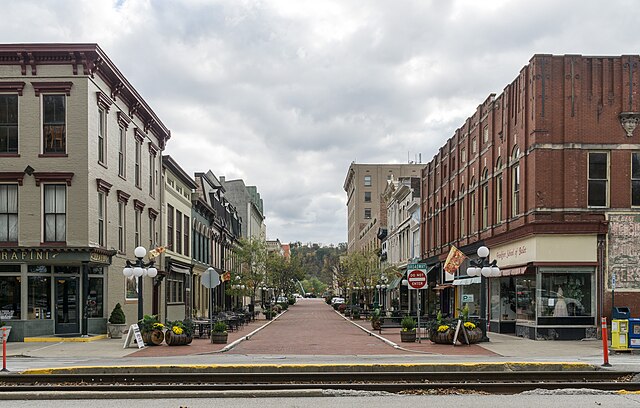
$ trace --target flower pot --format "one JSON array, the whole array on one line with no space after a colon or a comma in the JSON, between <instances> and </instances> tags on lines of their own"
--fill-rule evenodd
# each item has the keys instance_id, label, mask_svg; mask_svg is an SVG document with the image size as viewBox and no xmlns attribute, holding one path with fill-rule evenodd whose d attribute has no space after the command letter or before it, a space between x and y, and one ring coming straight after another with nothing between
<instances>
[{"instance_id":1,"label":"flower pot","mask_svg":"<svg viewBox=\"0 0 640 408\"><path fill-rule=\"evenodd\" d=\"M376 320L371 320L371 324L373 329L376 330L380 330L381 326L381 321L378 319L374 319Z\"/></svg>"},{"instance_id":2,"label":"flower pot","mask_svg":"<svg viewBox=\"0 0 640 408\"><path fill-rule=\"evenodd\" d=\"M415 342L416 340L416 331L414 330L410 331L402 331L400 332L401 336L401 342Z\"/></svg>"},{"instance_id":3,"label":"flower pot","mask_svg":"<svg viewBox=\"0 0 640 408\"><path fill-rule=\"evenodd\" d=\"M482 331L480 328L476 327L475 329L469 330L465 329L470 344L477 343L482 339Z\"/></svg>"},{"instance_id":4,"label":"flower pot","mask_svg":"<svg viewBox=\"0 0 640 408\"><path fill-rule=\"evenodd\" d=\"M453 344L453 341L454 331L450 329L444 332L433 331L430 336L430 340L435 343L440 344Z\"/></svg>"},{"instance_id":5,"label":"flower pot","mask_svg":"<svg viewBox=\"0 0 640 408\"><path fill-rule=\"evenodd\" d=\"M228 333L226 332L222 333L218 332L215 332L211 333L211 343L216 344L225 344L227 343Z\"/></svg>"},{"instance_id":6,"label":"flower pot","mask_svg":"<svg viewBox=\"0 0 640 408\"><path fill-rule=\"evenodd\" d=\"M107 329L109 337L113 339L120 339L123 337L123 333L126 328L126 324L115 324L107 323Z\"/></svg>"},{"instance_id":7,"label":"flower pot","mask_svg":"<svg viewBox=\"0 0 640 408\"><path fill-rule=\"evenodd\" d=\"M162 330L151 330L153 331L142 332L142 337L145 344L146 345L153 346L157 346L161 344L163 342L164 338L164 334Z\"/></svg>"},{"instance_id":8,"label":"flower pot","mask_svg":"<svg viewBox=\"0 0 640 408\"><path fill-rule=\"evenodd\" d=\"M165 341L167 345L172 346L189 345L192 341L192 336L184 334L175 334L172 330L168 330L165 335Z\"/></svg>"}]
</instances>

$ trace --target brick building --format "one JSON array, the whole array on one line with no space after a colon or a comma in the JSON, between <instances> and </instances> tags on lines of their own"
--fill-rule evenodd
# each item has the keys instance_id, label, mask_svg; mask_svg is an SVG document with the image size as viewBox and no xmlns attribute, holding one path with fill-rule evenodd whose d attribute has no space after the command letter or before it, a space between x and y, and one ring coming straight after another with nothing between
<instances>
[{"instance_id":1,"label":"brick building","mask_svg":"<svg viewBox=\"0 0 640 408\"><path fill-rule=\"evenodd\" d=\"M169 130L97 44L1 44L0 49L0 318L13 327L10 340L21 340L29 336L105 333L107 317L116 303L122 304L128 324L137 322L138 292L142 288L145 313L158 313L162 310L158 277L124 278L125 260L134 258L133 249L141 244L148 249L161 244L158 232L162 229L160 184L161 154L170 135ZM162 258L158 258L157 268L163 270Z\"/></svg>"},{"instance_id":2,"label":"brick building","mask_svg":"<svg viewBox=\"0 0 640 408\"><path fill-rule=\"evenodd\" d=\"M452 136L423 170L422 223L422 258L439 273L436 289L443 310L451 312L467 303L473 315L490 319L490 329L532 338L580 338L597 336L598 316L611 316L612 278L616 281L615 306L630 306L633 316L640 316L640 269L633 254L640 241L640 131L633 131L640 117L638 56L603 57L535 55L500 95L490 95ZM441 267L452 244L473 259L479 245L487 245L502 271L499 278L466 277L466 263L461 266L454 280L448 280Z\"/></svg>"}]
</instances>

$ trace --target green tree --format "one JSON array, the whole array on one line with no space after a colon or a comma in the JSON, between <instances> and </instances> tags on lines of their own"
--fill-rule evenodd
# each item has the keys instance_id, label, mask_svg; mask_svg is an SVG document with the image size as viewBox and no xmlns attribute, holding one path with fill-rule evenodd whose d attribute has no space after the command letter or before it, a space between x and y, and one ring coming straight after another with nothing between
<instances>
[{"instance_id":1,"label":"green tree","mask_svg":"<svg viewBox=\"0 0 640 408\"><path fill-rule=\"evenodd\" d=\"M254 305L257 291L260 286L265 279L267 252L266 242L259 238L251 237L248 239L243 237L239 241L235 251L239 265L238 276L241 278L239 283L245 285L245 290L251 295L251 303Z\"/></svg>"},{"instance_id":2,"label":"green tree","mask_svg":"<svg viewBox=\"0 0 640 408\"><path fill-rule=\"evenodd\" d=\"M344 260L344 265L348 272L348 277L351 283L355 286L360 287L365 296L365 303L372 303L375 286L379 281L380 277L379 259L377 255L374 251L369 251L361 252L353 252L347 255Z\"/></svg>"},{"instance_id":3,"label":"green tree","mask_svg":"<svg viewBox=\"0 0 640 408\"><path fill-rule=\"evenodd\" d=\"M299 257L293 255L289 261L277 253L269 253L267 260L267 278L270 285L275 288L277 293L281 293L289 295L296 291L297 281L304 278L304 274Z\"/></svg>"}]
</instances>

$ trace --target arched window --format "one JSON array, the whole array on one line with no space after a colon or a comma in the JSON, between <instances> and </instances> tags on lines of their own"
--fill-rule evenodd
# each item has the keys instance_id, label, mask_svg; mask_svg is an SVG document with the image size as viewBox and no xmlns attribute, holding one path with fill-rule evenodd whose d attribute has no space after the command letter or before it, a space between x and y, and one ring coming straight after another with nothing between
<instances>
[{"instance_id":1,"label":"arched window","mask_svg":"<svg viewBox=\"0 0 640 408\"><path fill-rule=\"evenodd\" d=\"M511 170L511 195L512 203L511 210L512 208L511 215L512 217L516 216L520 213L519 192L520 194L520 175L519 158L520 154L518 146L515 146L511 157L512 161Z\"/></svg>"},{"instance_id":2,"label":"arched window","mask_svg":"<svg viewBox=\"0 0 640 408\"><path fill-rule=\"evenodd\" d=\"M488 170L489 169L485 168L482 173L482 177L481 178L482 182L481 189L481 196L482 218L482 229L487 228L489 224L488 215L489 188L488 177Z\"/></svg>"},{"instance_id":3,"label":"arched window","mask_svg":"<svg viewBox=\"0 0 640 408\"><path fill-rule=\"evenodd\" d=\"M502 220L502 213L503 191L503 183L502 162L500 157L496 160L495 178L495 182L494 186L495 190L495 199L496 197L495 207L496 215L495 220L495 224L499 224Z\"/></svg>"}]
</instances>

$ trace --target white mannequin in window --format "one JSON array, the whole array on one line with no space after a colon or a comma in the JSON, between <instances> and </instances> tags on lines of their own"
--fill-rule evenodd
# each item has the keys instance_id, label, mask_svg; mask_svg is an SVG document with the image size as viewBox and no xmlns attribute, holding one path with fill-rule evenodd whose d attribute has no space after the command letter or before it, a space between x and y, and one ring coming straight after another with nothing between
<instances>
[{"instance_id":1,"label":"white mannequin in window","mask_svg":"<svg viewBox=\"0 0 640 408\"><path fill-rule=\"evenodd\" d=\"M556 317L563 317L568 316L567 308L565 300L564 301L563 291L561 287L559 287L558 290L557 295L558 293L558 299L555 306L553 316Z\"/></svg>"}]
</instances>

